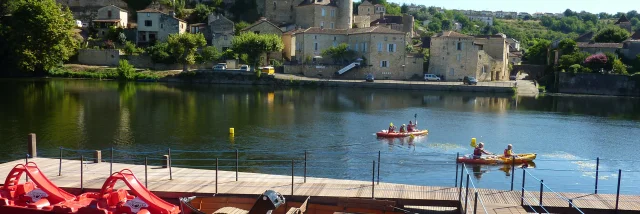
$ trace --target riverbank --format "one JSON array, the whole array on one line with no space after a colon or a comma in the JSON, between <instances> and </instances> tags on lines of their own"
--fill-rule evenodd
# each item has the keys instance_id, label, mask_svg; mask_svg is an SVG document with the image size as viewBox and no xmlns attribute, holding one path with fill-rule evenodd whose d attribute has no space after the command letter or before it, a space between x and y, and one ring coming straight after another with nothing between
<instances>
[{"instance_id":1,"label":"riverbank","mask_svg":"<svg viewBox=\"0 0 640 214\"><path fill-rule=\"evenodd\" d=\"M495 93L514 94L518 92L515 82L481 82L476 85L465 85L460 82L437 82L415 81L391 80L377 80L373 82L367 82L363 80L328 79L312 78L286 74L264 75L258 77L253 73L249 72L227 71L195 70L187 72L182 72L179 70L157 71L143 70L137 70L135 81L146 82L193 83L200 84L223 84L246 85L263 85L277 87L328 87L351 88L365 88L411 90L440 91L462 92ZM78 78L101 79L118 79L118 75L115 68L103 66L69 65L48 73L50 77Z\"/></svg>"}]
</instances>

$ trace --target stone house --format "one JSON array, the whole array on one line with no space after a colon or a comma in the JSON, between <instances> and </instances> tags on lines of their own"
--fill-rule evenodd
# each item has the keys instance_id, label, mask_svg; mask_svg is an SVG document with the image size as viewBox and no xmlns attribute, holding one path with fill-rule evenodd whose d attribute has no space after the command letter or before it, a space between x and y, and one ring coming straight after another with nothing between
<instances>
[{"instance_id":1,"label":"stone house","mask_svg":"<svg viewBox=\"0 0 640 214\"><path fill-rule=\"evenodd\" d=\"M631 60L637 59L636 58L639 53L640 55L640 29L639 29L628 39L623 42L623 47L622 52L625 58Z\"/></svg>"},{"instance_id":2,"label":"stone house","mask_svg":"<svg viewBox=\"0 0 640 214\"><path fill-rule=\"evenodd\" d=\"M284 33L282 29L269 21L265 18L261 18L260 20L249 26L241 30L241 33L246 32L253 32L257 34L274 34L281 38L282 38L283 34ZM267 60L273 59L278 60L282 60L283 56L282 52L272 52L268 54L268 57L261 60L263 65L266 65L270 63Z\"/></svg>"},{"instance_id":3,"label":"stone house","mask_svg":"<svg viewBox=\"0 0 640 214\"><path fill-rule=\"evenodd\" d=\"M211 40L210 44L215 47L220 51L225 51L232 47L232 41L235 35L234 22L221 15L217 15L211 14L208 19L208 26L210 33Z\"/></svg>"},{"instance_id":4,"label":"stone house","mask_svg":"<svg viewBox=\"0 0 640 214\"><path fill-rule=\"evenodd\" d=\"M349 69L341 76L355 74L354 78L363 78L365 73L371 73L378 79L407 79L416 76L422 76L422 57L409 56L406 54L405 43L406 45L405 33L388 28L379 26L366 28L338 29L324 29L315 27L291 32L285 34L291 34L291 39L285 42L285 50L293 50L292 59L297 62L303 63L322 64L335 64L331 58L322 56L322 51L343 43L347 44L351 50L355 51L357 58L362 59L361 64L358 68ZM338 65L343 68L354 61L348 62L339 62Z\"/></svg>"},{"instance_id":5,"label":"stone house","mask_svg":"<svg viewBox=\"0 0 640 214\"><path fill-rule=\"evenodd\" d=\"M454 81L463 79L464 76L472 76L481 81L485 81L508 80L508 44L502 35L495 36L475 37L466 35L451 31L446 31L433 36L431 39L430 60L428 72L443 77L444 80Z\"/></svg>"},{"instance_id":6,"label":"stone house","mask_svg":"<svg viewBox=\"0 0 640 214\"><path fill-rule=\"evenodd\" d=\"M614 25L618 26L626 30L631 33L633 32L632 29L632 25L631 23L625 15L622 15L619 19Z\"/></svg>"},{"instance_id":7,"label":"stone house","mask_svg":"<svg viewBox=\"0 0 640 214\"><path fill-rule=\"evenodd\" d=\"M406 36L407 36L406 40L409 41L413 37L414 31L414 17L405 13L401 16L392 16L381 14L380 13L380 17L370 23L370 26L380 26L389 28L398 31L405 32Z\"/></svg>"},{"instance_id":8,"label":"stone house","mask_svg":"<svg viewBox=\"0 0 640 214\"><path fill-rule=\"evenodd\" d=\"M92 20L94 28L98 31L98 36L103 37L108 33L110 27L123 28L127 28L128 22L128 12L121 8L114 5L109 5L98 9L97 15L96 19Z\"/></svg>"},{"instance_id":9,"label":"stone house","mask_svg":"<svg viewBox=\"0 0 640 214\"><path fill-rule=\"evenodd\" d=\"M375 4L374 6L375 10L376 15L377 14L386 13L386 7L385 9L384 5L379 4Z\"/></svg>"},{"instance_id":10,"label":"stone house","mask_svg":"<svg viewBox=\"0 0 640 214\"><path fill-rule=\"evenodd\" d=\"M186 21L179 19L172 15L166 14L160 11L153 9L147 9L143 10L137 11L137 33L136 44L143 46L155 41L166 41L170 34L181 34L187 32L187 25Z\"/></svg>"},{"instance_id":11,"label":"stone house","mask_svg":"<svg viewBox=\"0 0 640 214\"><path fill-rule=\"evenodd\" d=\"M295 24L303 28L314 27L333 28L346 29L352 27L353 19L353 0L342 0L338 1L334 0L292 0L288 1L276 0L265 0L264 15L269 21L279 26L287 24Z\"/></svg>"},{"instance_id":12,"label":"stone house","mask_svg":"<svg viewBox=\"0 0 640 214\"><path fill-rule=\"evenodd\" d=\"M484 23L489 26L493 26L493 19L495 19L491 16L468 16L468 18L472 21L479 21Z\"/></svg>"}]
</instances>

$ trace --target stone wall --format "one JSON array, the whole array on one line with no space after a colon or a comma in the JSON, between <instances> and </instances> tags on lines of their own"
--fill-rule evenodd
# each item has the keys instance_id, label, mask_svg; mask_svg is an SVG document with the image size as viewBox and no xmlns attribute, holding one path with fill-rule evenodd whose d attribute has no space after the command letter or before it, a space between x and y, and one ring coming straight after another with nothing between
<instances>
[{"instance_id":1,"label":"stone wall","mask_svg":"<svg viewBox=\"0 0 640 214\"><path fill-rule=\"evenodd\" d=\"M78 62L81 64L89 65L112 66L117 66L120 58L120 54L119 50L115 49L107 49L103 50L91 49L82 49L78 51Z\"/></svg>"},{"instance_id":2,"label":"stone wall","mask_svg":"<svg viewBox=\"0 0 640 214\"><path fill-rule=\"evenodd\" d=\"M523 65L514 65L512 68L512 72L510 73L516 73L521 72L529 74L527 79L538 79L542 77L543 76L547 66L545 65L544 65L543 65L521 64Z\"/></svg>"},{"instance_id":3,"label":"stone wall","mask_svg":"<svg viewBox=\"0 0 640 214\"><path fill-rule=\"evenodd\" d=\"M581 73L575 74L560 72L558 78L558 92L562 93L579 94L609 95L616 96L640 96L640 78L631 79L632 77L624 75L606 75L594 73Z\"/></svg>"},{"instance_id":4,"label":"stone wall","mask_svg":"<svg viewBox=\"0 0 640 214\"><path fill-rule=\"evenodd\" d=\"M422 79L423 73L423 59L421 58L407 57L407 60L405 68L397 71L384 73L374 66L370 66L362 65L364 66L354 68L341 75L337 75L336 72L346 66L339 65L284 65L284 74L299 74L306 77L319 78L331 78L336 79L359 80L363 80L369 74L373 74L376 79L406 80L415 77Z\"/></svg>"}]
</instances>

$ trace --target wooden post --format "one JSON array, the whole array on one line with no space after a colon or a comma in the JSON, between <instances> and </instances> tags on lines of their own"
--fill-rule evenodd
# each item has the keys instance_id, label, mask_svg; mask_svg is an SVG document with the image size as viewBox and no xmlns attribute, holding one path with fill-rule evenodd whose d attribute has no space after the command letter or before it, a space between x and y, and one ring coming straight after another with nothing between
<instances>
[{"instance_id":1,"label":"wooden post","mask_svg":"<svg viewBox=\"0 0 640 214\"><path fill-rule=\"evenodd\" d=\"M618 209L620 192L621 180L621 172L622 172L620 168L619 170L618 177L617 190L616 197L615 212L618 213Z\"/></svg>"},{"instance_id":2,"label":"wooden post","mask_svg":"<svg viewBox=\"0 0 640 214\"><path fill-rule=\"evenodd\" d=\"M597 157L596 162L596 168L595 183L595 187L594 191L596 195L598 192L598 185L599 169L599 157Z\"/></svg>"},{"instance_id":3,"label":"wooden post","mask_svg":"<svg viewBox=\"0 0 640 214\"><path fill-rule=\"evenodd\" d=\"M32 133L28 134L28 155L33 158L37 157L36 140L36 135L35 133Z\"/></svg>"},{"instance_id":4,"label":"wooden post","mask_svg":"<svg viewBox=\"0 0 640 214\"><path fill-rule=\"evenodd\" d=\"M294 191L294 160L291 160L291 196L293 199Z\"/></svg>"},{"instance_id":5,"label":"wooden post","mask_svg":"<svg viewBox=\"0 0 640 214\"><path fill-rule=\"evenodd\" d=\"M29 154L26 154L25 157L25 169L27 164L28 164ZM25 176L25 177L26 182L30 181L29 180L28 176Z\"/></svg>"},{"instance_id":6,"label":"wooden post","mask_svg":"<svg viewBox=\"0 0 640 214\"><path fill-rule=\"evenodd\" d=\"M84 192L83 181L83 170L84 166L83 168L84 157L82 154L80 160L81 165L80 174L81 174L80 179L80 184L81 192Z\"/></svg>"},{"instance_id":7,"label":"wooden post","mask_svg":"<svg viewBox=\"0 0 640 214\"><path fill-rule=\"evenodd\" d=\"M147 176L148 172L147 174L148 168L148 158L145 156L144 162L145 166L145 188L148 188L148 174Z\"/></svg>"},{"instance_id":8,"label":"wooden post","mask_svg":"<svg viewBox=\"0 0 640 214\"><path fill-rule=\"evenodd\" d=\"M216 158L216 169L215 173L216 171L215 178L215 192L217 195L218 191L218 166L219 168L218 162L218 158Z\"/></svg>"},{"instance_id":9,"label":"wooden post","mask_svg":"<svg viewBox=\"0 0 640 214\"><path fill-rule=\"evenodd\" d=\"M377 183L379 186L380 176L380 166L381 160L380 162L381 158L381 151L379 151L378 156L378 161L377 165L378 163L377 167L378 165L377 174Z\"/></svg>"},{"instance_id":10,"label":"wooden post","mask_svg":"<svg viewBox=\"0 0 640 214\"><path fill-rule=\"evenodd\" d=\"M168 149L168 159L167 163L169 170L170 180L172 180L172 166L171 155L171 151L169 147Z\"/></svg>"},{"instance_id":11,"label":"wooden post","mask_svg":"<svg viewBox=\"0 0 640 214\"><path fill-rule=\"evenodd\" d=\"M540 182L540 196L539 203L540 201L540 206L543 206L543 190L544 184L542 179Z\"/></svg>"},{"instance_id":12,"label":"wooden post","mask_svg":"<svg viewBox=\"0 0 640 214\"><path fill-rule=\"evenodd\" d=\"M237 148L236 150L236 173L235 171L236 177L236 181L238 181L238 177L239 165L239 153Z\"/></svg>"},{"instance_id":13,"label":"wooden post","mask_svg":"<svg viewBox=\"0 0 640 214\"><path fill-rule=\"evenodd\" d=\"M463 176L463 172L465 167L465 165L463 162L460 170L460 176L459 193L459 202L462 203L462 186L463 188L462 184L463 180L464 180L462 176Z\"/></svg>"},{"instance_id":14,"label":"wooden post","mask_svg":"<svg viewBox=\"0 0 640 214\"><path fill-rule=\"evenodd\" d=\"M93 162L95 163L99 163L102 162L101 153L101 151L99 150L95 150L94 153L94 158Z\"/></svg>"},{"instance_id":15,"label":"wooden post","mask_svg":"<svg viewBox=\"0 0 640 214\"><path fill-rule=\"evenodd\" d=\"M372 194L371 198L374 199L375 197L375 169L376 163L374 159L372 169Z\"/></svg>"},{"instance_id":16,"label":"wooden post","mask_svg":"<svg viewBox=\"0 0 640 214\"><path fill-rule=\"evenodd\" d=\"M525 185L526 171L527 170L523 168L522 170L523 170L522 182L521 195L521 206L524 206L524 199Z\"/></svg>"},{"instance_id":17,"label":"wooden post","mask_svg":"<svg viewBox=\"0 0 640 214\"><path fill-rule=\"evenodd\" d=\"M59 172L58 176L61 176L62 158L62 147L59 147Z\"/></svg>"},{"instance_id":18,"label":"wooden post","mask_svg":"<svg viewBox=\"0 0 640 214\"><path fill-rule=\"evenodd\" d=\"M470 175L468 174L467 173L466 180L466 184L465 199L464 208L465 214L468 210L467 209L468 197L469 183L470 179Z\"/></svg>"},{"instance_id":19,"label":"wooden post","mask_svg":"<svg viewBox=\"0 0 640 214\"><path fill-rule=\"evenodd\" d=\"M304 155L304 178L303 182L306 183L307 171L307 150L305 150Z\"/></svg>"},{"instance_id":20,"label":"wooden post","mask_svg":"<svg viewBox=\"0 0 640 214\"><path fill-rule=\"evenodd\" d=\"M475 194L474 207L474 209L473 214L476 214L477 212L477 207L478 197L478 193L476 190Z\"/></svg>"},{"instance_id":21,"label":"wooden post","mask_svg":"<svg viewBox=\"0 0 640 214\"><path fill-rule=\"evenodd\" d=\"M511 175L512 179L511 180L511 186L510 190L513 191L514 186L515 170L515 156L512 156L512 167L511 172L512 170Z\"/></svg>"}]
</instances>

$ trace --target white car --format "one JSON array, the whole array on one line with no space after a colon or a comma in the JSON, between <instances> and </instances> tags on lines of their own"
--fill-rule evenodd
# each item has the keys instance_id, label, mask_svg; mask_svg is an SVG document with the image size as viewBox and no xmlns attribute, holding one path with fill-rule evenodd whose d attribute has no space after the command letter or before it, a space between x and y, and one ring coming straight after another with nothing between
<instances>
[{"instance_id":1,"label":"white car","mask_svg":"<svg viewBox=\"0 0 640 214\"><path fill-rule=\"evenodd\" d=\"M442 79L434 74L425 74L424 77L425 81L442 81L440 80Z\"/></svg>"},{"instance_id":2,"label":"white car","mask_svg":"<svg viewBox=\"0 0 640 214\"><path fill-rule=\"evenodd\" d=\"M246 65L242 65L240 68L241 71L245 71L248 72L250 71L250 66Z\"/></svg>"},{"instance_id":3,"label":"white car","mask_svg":"<svg viewBox=\"0 0 640 214\"><path fill-rule=\"evenodd\" d=\"M216 65L213 68L214 71L223 71L227 69L226 66L226 64L224 63L220 63Z\"/></svg>"}]
</instances>

